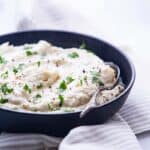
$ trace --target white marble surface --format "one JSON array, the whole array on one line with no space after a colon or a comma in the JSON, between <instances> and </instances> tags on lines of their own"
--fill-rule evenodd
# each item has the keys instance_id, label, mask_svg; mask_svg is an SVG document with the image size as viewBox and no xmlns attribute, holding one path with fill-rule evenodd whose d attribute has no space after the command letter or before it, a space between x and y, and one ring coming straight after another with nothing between
<instances>
[{"instance_id":1,"label":"white marble surface","mask_svg":"<svg viewBox=\"0 0 150 150\"><path fill-rule=\"evenodd\" d=\"M118 46L125 46L132 48L131 57L134 59L140 59L142 63L146 64L149 63L150 65L150 46L149 42L150 36L150 0L116 0L112 1L108 0L81 0L83 1L77 0L76 1L64 0L61 1L57 0L45 1L45 4L50 6L50 8L58 11L54 11L54 14L49 14L56 17L52 17L46 16L43 11L44 5L43 0L36 0L21 0L12 0L14 1L6 0L0 0L0 7L1 11L0 16L1 23L0 24L0 34L11 32L25 27L23 20L21 24L17 24L19 20L27 19L33 23L31 24L27 24L27 29L34 28L64 29L73 30L90 34L94 35L111 42ZM150 131L137 136L144 150L149 150L150 144ZM141 79L150 76L150 71L146 70L145 76L141 77ZM144 86L145 90L149 90L148 84ZM37 17L38 12L42 17L41 18ZM52 12L48 9L49 13ZM42 20L46 17L47 19Z\"/></svg>"}]
</instances>

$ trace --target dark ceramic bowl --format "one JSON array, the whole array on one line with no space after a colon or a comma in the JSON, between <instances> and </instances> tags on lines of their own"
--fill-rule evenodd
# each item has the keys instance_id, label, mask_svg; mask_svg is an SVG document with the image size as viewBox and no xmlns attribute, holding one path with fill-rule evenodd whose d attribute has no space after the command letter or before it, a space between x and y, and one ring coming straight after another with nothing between
<instances>
[{"instance_id":1,"label":"dark ceramic bowl","mask_svg":"<svg viewBox=\"0 0 150 150\"><path fill-rule=\"evenodd\" d=\"M32 43L37 42L40 40L46 40L57 46L60 46L64 48L77 47L83 42L86 43L87 47L95 53L105 61L113 62L120 67L121 75L123 81L126 86L124 92L119 95L116 99L102 106L97 107L90 112L82 119L79 116L80 112L64 113L55 114L57 113L50 114L46 113L34 113L19 112L12 110L8 110L0 108L0 131L15 132L27 132L44 133L55 136L65 136L69 130L77 126L84 125L89 125L98 124L102 123L115 114L121 107L124 103L128 96L133 85L135 78L135 71L133 65L126 55L119 50L113 46L99 39L84 35L76 33L67 32L61 31L28 31L26 32L14 33L6 35L0 36L0 43L8 41L12 44L16 45L20 45L26 43Z\"/></svg>"}]
</instances>

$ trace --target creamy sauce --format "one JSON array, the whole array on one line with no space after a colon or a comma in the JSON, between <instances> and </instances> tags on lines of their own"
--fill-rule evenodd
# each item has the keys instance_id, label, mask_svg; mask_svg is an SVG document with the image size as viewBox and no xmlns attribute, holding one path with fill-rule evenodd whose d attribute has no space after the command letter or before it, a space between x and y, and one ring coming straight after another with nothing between
<instances>
[{"instance_id":1,"label":"creamy sauce","mask_svg":"<svg viewBox=\"0 0 150 150\"><path fill-rule=\"evenodd\" d=\"M89 101L97 86L106 86L108 87L114 84L115 80L115 71L109 66L104 64L103 60L102 60L94 54L84 49L72 48L65 49L58 47L56 47L45 41L40 41L35 44L27 44L20 46L15 46L5 43L0 46L0 106L9 109L15 109L23 111L49 112L66 111L74 111L79 110L84 108ZM106 102L111 100L117 96L122 92L124 88L122 85L118 84L114 89L110 90L106 90L101 92L97 101L100 105Z\"/></svg>"}]
</instances>

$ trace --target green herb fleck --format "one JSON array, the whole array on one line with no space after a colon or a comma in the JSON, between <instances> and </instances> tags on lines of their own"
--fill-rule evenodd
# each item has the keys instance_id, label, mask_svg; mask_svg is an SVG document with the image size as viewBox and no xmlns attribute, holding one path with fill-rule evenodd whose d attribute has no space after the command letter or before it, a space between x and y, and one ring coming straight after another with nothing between
<instances>
[{"instance_id":1,"label":"green herb fleck","mask_svg":"<svg viewBox=\"0 0 150 150\"><path fill-rule=\"evenodd\" d=\"M94 76L100 77L100 72L92 71L91 70L91 74Z\"/></svg>"},{"instance_id":2,"label":"green herb fleck","mask_svg":"<svg viewBox=\"0 0 150 150\"><path fill-rule=\"evenodd\" d=\"M26 92L31 93L31 89L26 83L23 88Z\"/></svg>"},{"instance_id":3,"label":"green herb fleck","mask_svg":"<svg viewBox=\"0 0 150 150\"><path fill-rule=\"evenodd\" d=\"M73 53L68 54L68 57L73 58L78 58L79 56L80 55L76 52L71 52Z\"/></svg>"},{"instance_id":4,"label":"green herb fleck","mask_svg":"<svg viewBox=\"0 0 150 150\"><path fill-rule=\"evenodd\" d=\"M41 94L36 94L35 98L36 97L37 98L41 98L42 97Z\"/></svg>"},{"instance_id":5,"label":"green herb fleck","mask_svg":"<svg viewBox=\"0 0 150 150\"><path fill-rule=\"evenodd\" d=\"M60 92L62 92L67 89L67 85L65 81L64 80L60 83L59 88Z\"/></svg>"},{"instance_id":6,"label":"green herb fleck","mask_svg":"<svg viewBox=\"0 0 150 150\"><path fill-rule=\"evenodd\" d=\"M26 55L29 56L31 56L33 53L30 51L26 51Z\"/></svg>"},{"instance_id":7,"label":"green herb fleck","mask_svg":"<svg viewBox=\"0 0 150 150\"><path fill-rule=\"evenodd\" d=\"M85 49L86 48L86 44L84 42L78 47L81 49Z\"/></svg>"},{"instance_id":8,"label":"green herb fleck","mask_svg":"<svg viewBox=\"0 0 150 150\"><path fill-rule=\"evenodd\" d=\"M50 103L48 103L48 108L51 112L53 109Z\"/></svg>"},{"instance_id":9,"label":"green herb fleck","mask_svg":"<svg viewBox=\"0 0 150 150\"><path fill-rule=\"evenodd\" d=\"M13 89L8 87L6 83L2 84L0 88L1 92L5 95L9 94L13 92Z\"/></svg>"},{"instance_id":10,"label":"green herb fleck","mask_svg":"<svg viewBox=\"0 0 150 150\"><path fill-rule=\"evenodd\" d=\"M80 84L82 87L83 83L83 80L81 78L80 80Z\"/></svg>"},{"instance_id":11,"label":"green herb fleck","mask_svg":"<svg viewBox=\"0 0 150 150\"><path fill-rule=\"evenodd\" d=\"M39 60L37 63L38 67L40 67L41 63Z\"/></svg>"},{"instance_id":12,"label":"green herb fleck","mask_svg":"<svg viewBox=\"0 0 150 150\"><path fill-rule=\"evenodd\" d=\"M83 80L84 78L84 81L87 81L87 76L84 76Z\"/></svg>"},{"instance_id":13,"label":"green herb fleck","mask_svg":"<svg viewBox=\"0 0 150 150\"><path fill-rule=\"evenodd\" d=\"M64 102L64 98L63 95L59 95L58 97L60 101L59 107L60 106L61 107L62 106Z\"/></svg>"},{"instance_id":14,"label":"green herb fleck","mask_svg":"<svg viewBox=\"0 0 150 150\"><path fill-rule=\"evenodd\" d=\"M38 84L36 87L37 89L41 89L43 87L42 83Z\"/></svg>"},{"instance_id":15,"label":"green herb fleck","mask_svg":"<svg viewBox=\"0 0 150 150\"><path fill-rule=\"evenodd\" d=\"M85 49L88 50L86 51L95 55L92 50L88 49L86 44L84 42L78 47L81 49Z\"/></svg>"},{"instance_id":16,"label":"green herb fleck","mask_svg":"<svg viewBox=\"0 0 150 150\"><path fill-rule=\"evenodd\" d=\"M14 74L18 73L18 70L15 66L13 69Z\"/></svg>"},{"instance_id":17,"label":"green herb fleck","mask_svg":"<svg viewBox=\"0 0 150 150\"><path fill-rule=\"evenodd\" d=\"M70 76L69 75L66 79L66 84L69 84L75 80Z\"/></svg>"},{"instance_id":18,"label":"green herb fleck","mask_svg":"<svg viewBox=\"0 0 150 150\"><path fill-rule=\"evenodd\" d=\"M91 71L93 72L91 72L92 76L92 82L100 85L101 86L105 84L101 81L100 76L100 72Z\"/></svg>"},{"instance_id":19,"label":"green herb fleck","mask_svg":"<svg viewBox=\"0 0 150 150\"><path fill-rule=\"evenodd\" d=\"M8 99L4 98L1 97L0 100L0 104L3 104L8 102Z\"/></svg>"},{"instance_id":20,"label":"green herb fleck","mask_svg":"<svg viewBox=\"0 0 150 150\"><path fill-rule=\"evenodd\" d=\"M4 79L8 78L8 71L7 71L3 73L2 72L1 77Z\"/></svg>"},{"instance_id":21,"label":"green herb fleck","mask_svg":"<svg viewBox=\"0 0 150 150\"><path fill-rule=\"evenodd\" d=\"M103 86L104 84L100 79L98 82L99 86Z\"/></svg>"},{"instance_id":22,"label":"green herb fleck","mask_svg":"<svg viewBox=\"0 0 150 150\"><path fill-rule=\"evenodd\" d=\"M18 67L14 67L13 70L14 74L17 74L19 70L22 70L24 65L25 64L19 64Z\"/></svg>"},{"instance_id":23,"label":"green herb fleck","mask_svg":"<svg viewBox=\"0 0 150 150\"><path fill-rule=\"evenodd\" d=\"M38 52L34 52L27 50L26 53L27 56L36 55L37 53Z\"/></svg>"},{"instance_id":24,"label":"green herb fleck","mask_svg":"<svg viewBox=\"0 0 150 150\"><path fill-rule=\"evenodd\" d=\"M1 55L0 58L0 64L5 64L7 62Z\"/></svg>"}]
</instances>

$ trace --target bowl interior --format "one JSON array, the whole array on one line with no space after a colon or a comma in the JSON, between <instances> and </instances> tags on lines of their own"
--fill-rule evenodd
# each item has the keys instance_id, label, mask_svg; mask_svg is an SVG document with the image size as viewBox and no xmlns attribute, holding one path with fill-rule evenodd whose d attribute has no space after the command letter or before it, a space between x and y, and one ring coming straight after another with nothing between
<instances>
[{"instance_id":1,"label":"bowl interior","mask_svg":"<svg viewBox=\"0 0 150 150\"><path fill-rule=\"evenodd\" d=\"M66 32L60 31L26 31L28 32L23 32L5 35L0 37L0 43L2 43L8 41L12 44L17 45L19 45L27 43L34 43L39 41L40 40L46 40L57 46L60 46L64 48L77 47L79 47L83 42L85 43L87 48L95 53L105 61L109 61L113 62L119 66L121 71L121 76L123 81L126 86L127 87L132 79L133 77L133 69L131 63L122 52L118 51L116 48L105 42L101 40L87 36L75 33Z\"/></svg>"}]
</instances>

